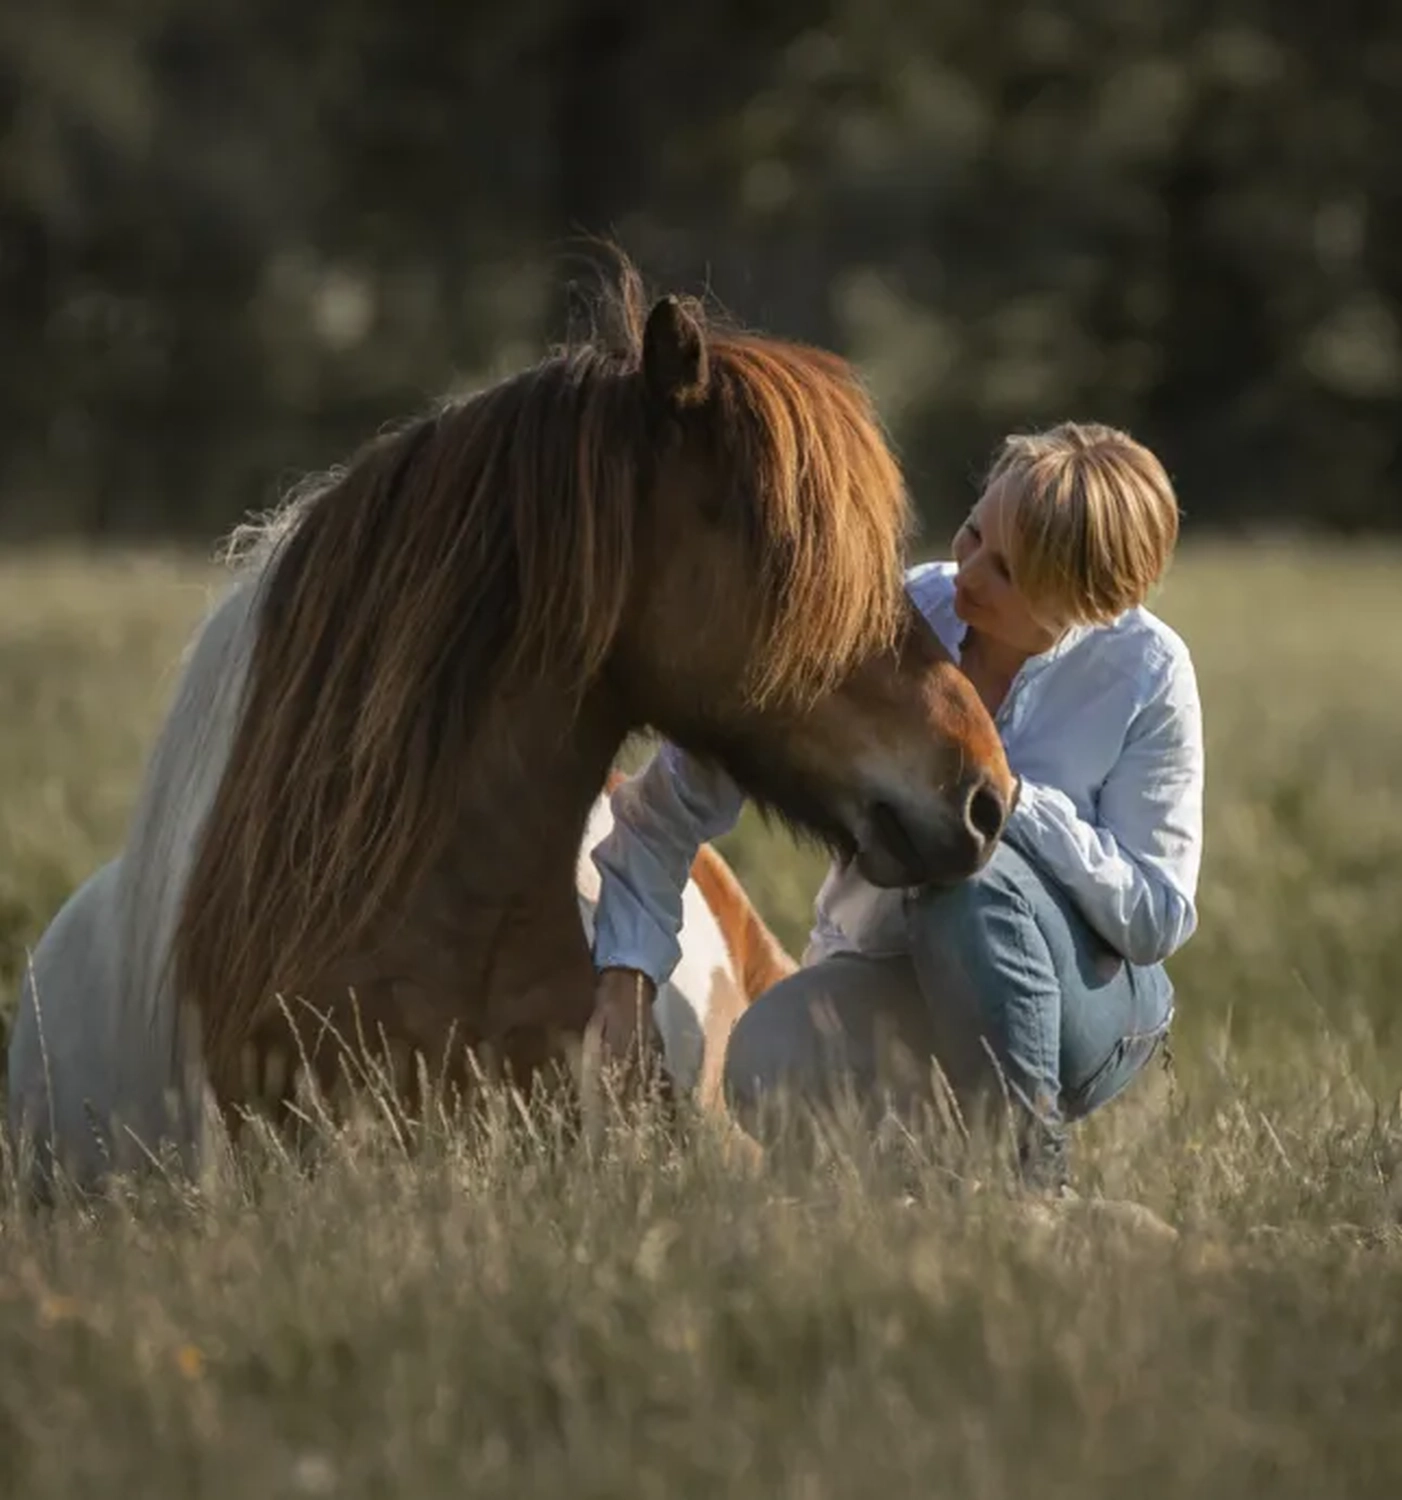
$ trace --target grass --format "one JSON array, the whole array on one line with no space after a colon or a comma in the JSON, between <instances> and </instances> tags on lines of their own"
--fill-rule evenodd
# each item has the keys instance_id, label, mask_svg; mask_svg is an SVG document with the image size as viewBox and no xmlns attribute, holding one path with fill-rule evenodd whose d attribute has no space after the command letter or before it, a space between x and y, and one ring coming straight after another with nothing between
<instances>
[{"instance_id":1,"label":"grass","mask_svg":"<svg viewBox=\"0 0 1402 1500\"><path fill-rule=\"evenodd\" d=\"M270 1152L193 1191L31 1217L0 1189L0 1494L125 1495L883 1496L1393 1496L1402 1484L1402 1228L1402 1033L1402 780L1395 772L1402 713L1402 554L1239 545L1188 552L1160 602L1197 657L1209 732L1208 842L1199 933L1171 967L1180 994L1175 1085L1158 1073L1080 1132L1078 1186L1147 1203L1182 1231L1171 1244L1084 1211L1049 1224L970 1184L929 1141L839 1143L818 1166L741 1167L718 1133L698 1126L680 1149L647 1119L573 1142L550 1116L498 1098L482 1131L435 1130L410 1163L387 1133L355 1124L329 1142L316 1174ZM0 560L0 994L9 1004L25 951L67 890L119 844L136 774L210 573L180 558L26 554ZM746 817L724 846L785 940L800 947L821 861Z\"/></svg>"}]
</instances>

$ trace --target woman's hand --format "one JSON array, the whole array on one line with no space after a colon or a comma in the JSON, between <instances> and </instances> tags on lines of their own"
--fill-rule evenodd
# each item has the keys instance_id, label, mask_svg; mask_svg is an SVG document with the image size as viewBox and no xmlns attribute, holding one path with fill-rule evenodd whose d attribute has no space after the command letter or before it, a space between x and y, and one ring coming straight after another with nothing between
<instances>
[{"instance_id":1,"label":"woman's hand","mask_svg":"<svg viewBox=\"0 0 1402 1500\"><path fill-rule=\"evenodd\" d=\"M629 1091L640 1075L646 1080L662 1063L661 1039L651 1012L657 989L650 977L633 969L607 968L598 974L595 995L595 1007L584 1034L583 1059L586 1078L596 1085L604 1068L622 1069L624 1090Z\"/></svg>"}]
</instances>

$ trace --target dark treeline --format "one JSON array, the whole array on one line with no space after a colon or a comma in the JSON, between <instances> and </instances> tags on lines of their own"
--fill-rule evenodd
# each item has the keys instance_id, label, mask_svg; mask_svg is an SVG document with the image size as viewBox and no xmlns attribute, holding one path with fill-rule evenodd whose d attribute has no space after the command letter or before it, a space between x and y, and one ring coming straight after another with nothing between
<instances>
[{"instance_id":1,"label":"dark treeline","mask_svg":"<svg viewBox=\"0 0 1402 1500\"><path fill-rule=\"evenodd\" d=\"M701 6L646 0L6 0L0 21L0 519L9 531L212 534L432 396L533 360L568 328L574 233L612 234L656 283L707 291L742 321L839 347L861 362L892 428L928 520L945 526L999 432L1074 415L1123 423L1162 450L1195 526L1307 522L1352 529L1402 523L1402 7L1379 0L959 0L720 0Z\"/></svg>"}]
</instances>

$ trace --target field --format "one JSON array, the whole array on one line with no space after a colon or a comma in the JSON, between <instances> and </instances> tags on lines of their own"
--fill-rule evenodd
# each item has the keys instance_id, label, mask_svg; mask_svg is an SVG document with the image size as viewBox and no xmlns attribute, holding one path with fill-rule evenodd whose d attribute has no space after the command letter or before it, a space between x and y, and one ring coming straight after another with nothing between
<instances>
[{"instance_id":1,"label":"field","mask_svg":"<svg viewBox=\"0 0 1402 1500\"><path fill-rule=\"evenodd\" d=\"M927 1497L1394 1496L1402 1492L1402 1026L1402 553L1241 544L1187 552L1159 602L1198 660L1209 733L1208 843L1198 936L1172 964L1179 1004L1174 1081L1158 1071L1077 1138L1076 1181L1083 1195L1138 1199L1181 1231L1171 1243L1085 1209L1033 1218L920 1139L873 1149L856 1140L809 1172L788 1163L742 1171L718 1134L699 1128L681 1149L645 1121L585 1146L508 1107L478 1136L436 1136L410 1165L388 1129L347 1131L314 1176L273 1154L207 1191L34 1218L0 1188L0 1494L23 1496L544 1496ZM94 559L37 552L0 559L0 1005L10 1007L26 949L70 887L117 846L144 749L212 573L174 555ZM821 862L747 817L724 848L785 940L799 947Z\"/></svg>"}]
</instances>

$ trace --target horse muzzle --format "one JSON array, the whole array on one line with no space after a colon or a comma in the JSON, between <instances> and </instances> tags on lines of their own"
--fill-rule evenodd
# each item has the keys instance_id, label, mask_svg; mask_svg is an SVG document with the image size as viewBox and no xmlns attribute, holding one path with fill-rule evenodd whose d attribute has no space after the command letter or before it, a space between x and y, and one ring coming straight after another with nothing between
<instances>
[{"instance_id":1,"label":"horse muzzle","mask_svg":"<svg viewBox=\"0 0 1402 1500\"><path fill-rule=\"evenodd\" d=\"M872 885L888 888L928 885L951 886L973 875L988 861L1002 833L1016 797L1005 797L991 777L979 773L966 778L934 808L909 809L892 800L875 799L865 807L857 840L856 867Z\"/></svg>"}]
</instances>

